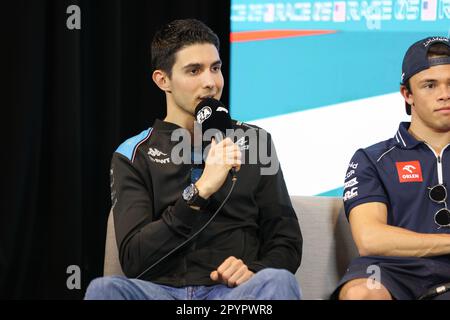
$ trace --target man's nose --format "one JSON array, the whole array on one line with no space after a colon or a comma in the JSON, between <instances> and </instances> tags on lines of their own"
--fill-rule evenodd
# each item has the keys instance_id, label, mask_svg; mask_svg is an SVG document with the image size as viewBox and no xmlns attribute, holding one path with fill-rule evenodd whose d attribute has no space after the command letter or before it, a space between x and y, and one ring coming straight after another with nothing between
<instances>
[{"instance_id":1,"label":"man's nose","mask_svg":"<svg viewBox=\"0 0 450 320\"><path fill-rule=\"evenodd\" d=\"M215 86L215 82L214 75L209 71L205 71L202 78L202 83L203 87L208 88L212 88Z\"/></svg>"},{"instance_id":2,"label":"man's nose","mask_svg":"<svg viewBox=\"0 0 450 320\"><path fill-rule=\"evenodd\" d=\"M450 84L444 84L440 86L439 96L439 100L449 100L450 98Z\"/></svg>"}]
</instances>

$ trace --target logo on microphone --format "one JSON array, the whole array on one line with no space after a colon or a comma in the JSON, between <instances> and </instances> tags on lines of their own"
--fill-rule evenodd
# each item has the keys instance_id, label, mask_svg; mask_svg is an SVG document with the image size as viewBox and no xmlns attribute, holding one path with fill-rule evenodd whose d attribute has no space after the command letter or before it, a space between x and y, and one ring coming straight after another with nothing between
<instances>
[{"instance_id":1,"label":"logo on microphone","mask_svg":"<svg viewBox=\"0 0 450 320\"><path fill-rule=\"evenodd\" d=\"M201 124L210 117L212 113L212 109L208 106L204 106L197 114L197 121L200 125Z\"/></svg>"},{"instance_id":2,"label":"logo on microphone","mask_svg":"<svg viewBox=\"0 0 450 320\"><path fill-rule=\"evenodd\" d=\"M228 113L228 110L226 108L222 107L218 107L216 110L217 112L221 112L222 111L226 113Z\"/></svg>"}]
</instances>

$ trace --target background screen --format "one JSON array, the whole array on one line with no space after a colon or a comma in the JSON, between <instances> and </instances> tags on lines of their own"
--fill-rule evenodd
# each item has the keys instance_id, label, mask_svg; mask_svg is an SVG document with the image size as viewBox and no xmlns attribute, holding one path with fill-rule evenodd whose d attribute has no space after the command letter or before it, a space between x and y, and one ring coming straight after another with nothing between
<instances>
[{"instance_id":1,"label":"background screen","mask_svg":"<svg viewBox=\"0 0 450 320\"><path fill-rule=\"evenodd\" d=\"M450 28L450 0L368 1L296 1L233 0L231 10L231 44L230 105L233 118L261 126L272 134L290 195L317 195L340 196L348 163L357 148L364 147L394 136L400 121L409 121L399 89L402 60L405 52L412 43L428 36L448 36Z\"/></svg>"}]
</instances>

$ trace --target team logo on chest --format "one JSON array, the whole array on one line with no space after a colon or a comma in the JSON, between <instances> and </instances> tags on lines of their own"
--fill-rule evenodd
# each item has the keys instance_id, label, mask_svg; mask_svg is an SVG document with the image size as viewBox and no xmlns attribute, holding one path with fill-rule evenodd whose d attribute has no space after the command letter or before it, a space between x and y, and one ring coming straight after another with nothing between
<instances>
[{"instance_id":1,"label":"team logo on chest","mask_svg":"<svg viewBox=\"0 0 450 320\"><path fill-rule=\"evenodd\" d=\"M408 161L406 162L396 162L396 165L399 179L400 183L413 182L422 182L423 180L421 168L420 163L419 161Z\"/></svg>"},{"instance_id":2,"label":"team logo on chest","mask_svg":"<svg viewBox=\"0 0 450 320\"><path fill-rule=\"evenodd\" d=\"M161 151L156 148L149 148L148 152L147 153L151 161L162 164L165 164L170 163L170 157L166 157L167 155L167 154Z\"/></svg>"}]
</instances>

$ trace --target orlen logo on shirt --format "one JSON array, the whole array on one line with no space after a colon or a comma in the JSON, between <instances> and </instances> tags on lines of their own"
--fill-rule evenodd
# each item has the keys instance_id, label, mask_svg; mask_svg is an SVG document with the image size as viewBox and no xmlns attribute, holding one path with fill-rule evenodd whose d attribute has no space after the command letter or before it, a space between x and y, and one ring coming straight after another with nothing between
<instances>
[{"instance_id":1,"label":"orlen logo on shirt","mask_svg":"<svg viewBox=\"0 0 450 320\"><path fill-rule=\"evenodd\" d=\"M396 162L396 165L400 183L411 182L421 182L423 181L421 168L420 163L419 161L410 161L406 162Z\"/></svg>"}]
</instances>

